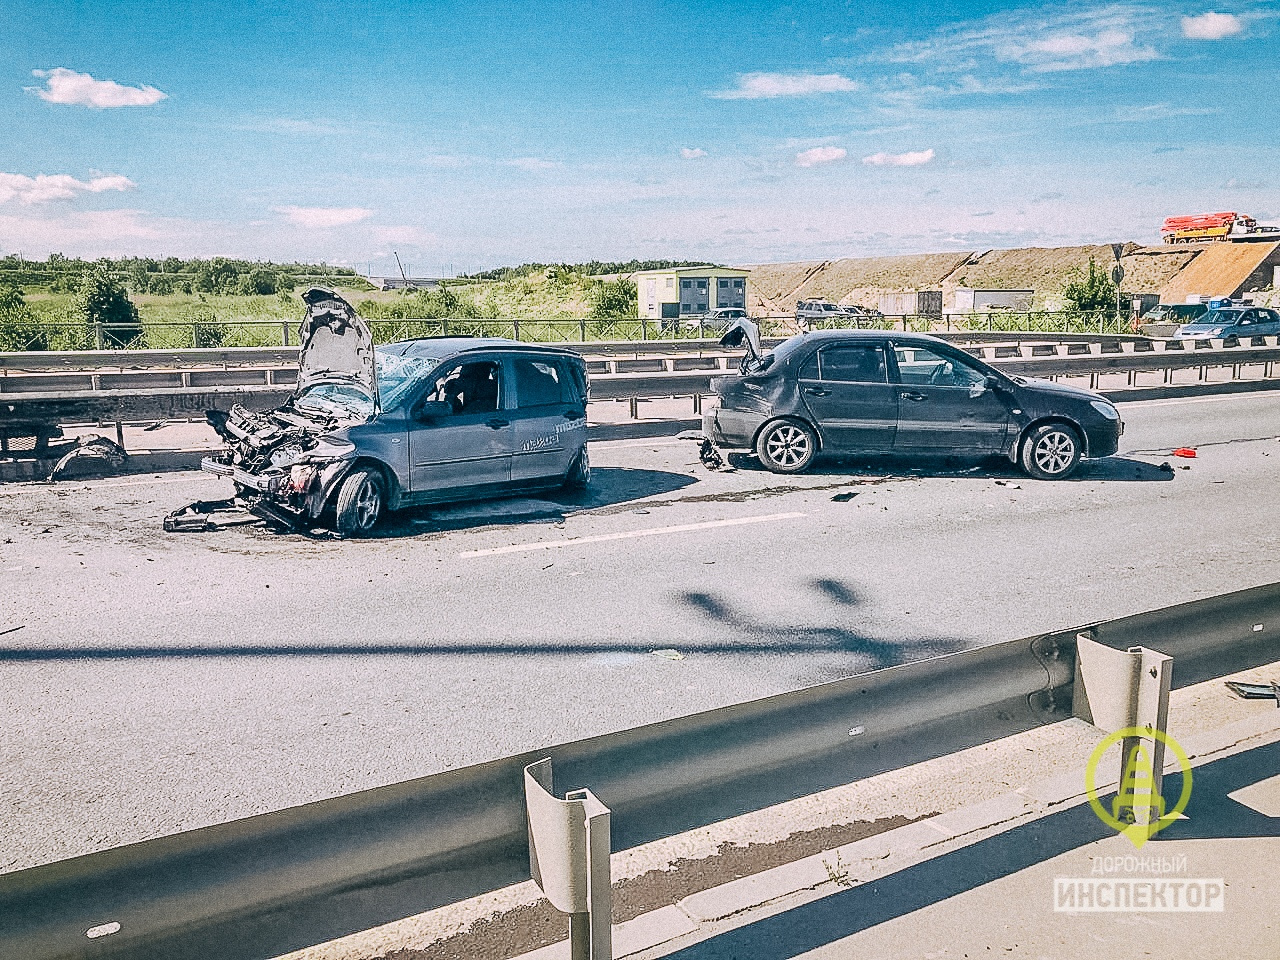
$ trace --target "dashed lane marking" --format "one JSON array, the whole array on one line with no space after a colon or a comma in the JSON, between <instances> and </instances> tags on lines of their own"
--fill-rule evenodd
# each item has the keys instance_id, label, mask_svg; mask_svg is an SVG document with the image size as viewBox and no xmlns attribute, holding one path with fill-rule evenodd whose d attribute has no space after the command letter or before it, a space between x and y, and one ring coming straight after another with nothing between
<instances>
[{"instance_id":1,"label":"dashed lane marking","mask_svg":"<svg viewBox=\"0 0 1280 960\"><path fill-rule=\"evenodd\" d=\"M478 557L539 551L595 543L706 530L727 527L778 521L804 517L805 513L797 512L782 513L720 520L635 530L616 533L551 541L543 541L461 552L458 557Z\"/></svg>"}]
</instances>

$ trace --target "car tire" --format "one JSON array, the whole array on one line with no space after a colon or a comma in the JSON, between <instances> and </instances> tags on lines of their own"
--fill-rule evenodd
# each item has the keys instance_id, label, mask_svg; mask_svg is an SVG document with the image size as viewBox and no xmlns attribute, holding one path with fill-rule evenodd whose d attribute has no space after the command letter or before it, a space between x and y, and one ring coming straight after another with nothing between
<instances>
[{"instance_id":1,"label":"car tire","mask_svg":"<svg viewBox=\"0 0 1280 960\"><path fill-rule=\"evenodd\" d=\"M376 469L360 467L355 469L343 479L339 488L335 506L335 529L339 536L346 538L364 536L371 532L381 516L385 505L385 499L383 479Z\"/></svg>"},{"instance_id":2,"label":"car tire","mask_svg":"<svg viewBox=\"0 0 1280 960\"><path fill-rule=\"evenodd\" d=\"M756 452L761 463L772 472L788 474L801 473L811 464L817 453L818 439L813 429L803 422L794 420L779 420L767 425L757 437Z\"/></svg>"},{"instance_id":3,"label":"car tire","mask_svg":"<svg viewBox=\"0 0 1280 960\"><path fill-rule=\"evenodd\" d=\"M587 446L584 444L579 454L569 469L562 484L563 489L569 491L583 491L589 486L591 473Z\"/></svg>"},{"instance_id":4,"label":"car tire","mask_svg":"<svg viewBox=\"0 0 1280 960\"><path fill-rule=\"evenodd\" d=\"M1026 473L1034 478L1042 480L1057 480L1066 478L1074 472L1081 460L1081 442L1078 432L1068 424L1054 422L1041 425L1030 432L1023 441L1020 456L1020 463Z\"/></svg>"}]
</instances>

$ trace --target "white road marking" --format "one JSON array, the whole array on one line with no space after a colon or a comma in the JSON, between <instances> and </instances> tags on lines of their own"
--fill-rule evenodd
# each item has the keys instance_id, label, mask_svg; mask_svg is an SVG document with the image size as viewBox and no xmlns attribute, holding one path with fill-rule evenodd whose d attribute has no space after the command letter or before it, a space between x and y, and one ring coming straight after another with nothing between
<instances>
[{"instance_id":1,"label":"white road marking","mask_svg":"<svg viewBox=\"0 0 1280 960\"><path fill-rule=\"evenodd\" d=\"M461 552L458 557L480 557L560 548L578 545L695 531L800 518L806 515L800 512L784 513L737 518L637 530L554 541L545 541Z\"/></svg>"},{"instance_id":2,"label":"white road marking","mask_svg":"<svg viewBox=\"0 0 1280 960\"><path fill-rule=\"evenodd\" d=\"M1193 403L1202 403L1228 401L1232 400L1268 398L1276 399L1280 394L1274 391L1253 391L1228 394L1221 394L1199 397L1173 398L1154 400L1121 402L1116 406L1126 406L1135 405L1147 407L1152 406L1181 405Z\"/></svg>"}]
</instances>

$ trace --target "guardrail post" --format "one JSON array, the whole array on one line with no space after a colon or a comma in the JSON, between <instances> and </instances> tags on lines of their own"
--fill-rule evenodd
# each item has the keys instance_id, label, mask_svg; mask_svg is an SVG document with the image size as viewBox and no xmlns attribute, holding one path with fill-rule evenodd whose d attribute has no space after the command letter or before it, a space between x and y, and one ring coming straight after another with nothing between
<instances>
[{"instance_id":1,"label":"guardrail post","mask_svg":"<svg viewBox=\"0 0 1280 960\"><path fill-rule=\"evenodd\" d=\"M512 325L513 323L513 340L520 341L520 332L519 319L513 318Z\"/></svg>"},{"instance_id":2,"label":"guardrail post","mask_svg":"<svg viewBox=\"0 0 1280 960\"><path fill-rule=\"evenodd\" d=\"M94 321L94 328L95 348L100 351L104 349L104 341L102 323L101 321Z\"/></svg>"},{"instance_id":3,"label":"guardrail post","mask_svg":"<svg viewBox=\"0 0 1280 960\"><path fill-rule=\"evenodd\" d=\"M586 323L586 319L584 318L579 321L580 327L580 341L585 343L587 339Z\"/></svg>"},{"instance_id":4,"label":"guardrail post","mask_svg":"<svg viewBox=\"0 0 1280 960\"><path fill-rule=\"evenodd\" d=\"M286 347L289 346L289 324L287 320L281 324L282 328L282 345Z\"/></svg>"},{"instance_id":5,"label":"guardrail post","mask_svg":"<svg viewBox=\"0 0 1280 960\"><path fill-rule=\"evenodd\" d=\"M552 763L549 757L526 767L524 779L531 877L556 909L570 915L569 960L612 960L611 926L610 811L587 789L570 791L562 801L553 796Z\"/></svg>"},{"instance_id":6,"label":"guardrail post","mask_svg":"<svg viewBox=\"0 0 1280 960\"><path fill-rule=\"evenodd\" d=\"M1072 714L1108 733L1135 728L1145 730L1149 736L1125 736L1122 746L1122 781L1117 803L1124 815L1116 818L1138 824L1150 824L1164 815L1157 805L1161 794L1165 747L1164 740L1154 734L1166 734L1173 663L1173 658L1138 645L1122 651L1105 645L1082 633L1078 637ZM1145 740L1151 761L1152 781L1150 794L1136 793L1126 797L1123 792L1123 773Z\"/></svg>"}]
</instances>

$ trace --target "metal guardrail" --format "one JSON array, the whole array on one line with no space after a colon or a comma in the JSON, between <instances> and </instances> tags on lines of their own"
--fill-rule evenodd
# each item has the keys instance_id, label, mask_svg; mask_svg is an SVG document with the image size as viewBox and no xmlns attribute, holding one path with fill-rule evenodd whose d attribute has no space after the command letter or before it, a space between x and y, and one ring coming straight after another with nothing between
<instances>
[{"instance_id":1,"label":"metal guardrail","mask_svg":"<svg viewBox=\"0 0 1280 960\"><path fill-rule=\"evenodd\" d=\"M615 851L1066 718L1071 715L1078 632L1119 650L1140 644L1175 657L1178 686L1280 660L1280 583L1106 622L956 653L689 716L0 876L0 956L13 960L163 956L172 960L257 960L487 892L530 876L522 784L525 767L546 757L554 761L558 783L589 788L612 812ZM85 932L108 928L117 932L90 941Z\"/></svg>"},{"instance_id":2,"label":"metal guardrail","mask_svg":"<svg viewBox=\"0 0 1280 960\"><path fill-rule=\"evenodd\" d=\"M228 409L236 402L261 410L280 404L293 389L296 366L228 366L224 368L153 369L88 372L5 373L0 379L0 428L8 424L153 421L159 419L202 418L207 409ZM1267 346L1228 346L1219 341L1200 347L1173 348L1173 342L975 344L966 349L1007 373L1049 378L1085 378L1096 389L1103 374L1126 374L1128 386L1134 386L1140 373L1163 372L1163 383L1169 384L1177 370L1197 369L1203 382L1212 367L1231 367L1233 379L1239 379L1245 367L1260 367L1263 379L1273 378L1280 353L1276 338L1266 338ZM712 377L735 369L737 354L705 350L698 354L588 358L593 400L634 400L707 395Z\"/></svg>"}]
</instances>

